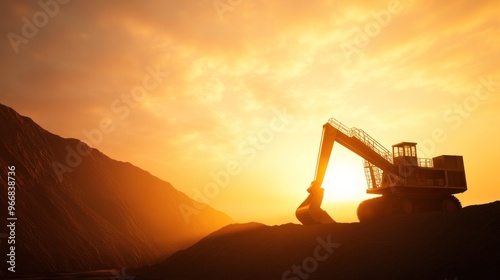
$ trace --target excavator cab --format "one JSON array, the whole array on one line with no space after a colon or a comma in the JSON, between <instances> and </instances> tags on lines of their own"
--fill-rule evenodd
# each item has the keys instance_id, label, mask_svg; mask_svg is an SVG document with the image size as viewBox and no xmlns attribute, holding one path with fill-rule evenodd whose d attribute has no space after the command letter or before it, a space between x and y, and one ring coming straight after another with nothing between
<instances>
[{"instance_id":1,"label":"excavator cab","mask_svg":"<svg viewBox=\"0 0 500 280\"><path fill-rule=\"evenodd\" d=\"M398 166L401 165L408 165L417 166L418 164L418 160L417 156L416 147L417 143L409 142L402 142L400 143L392 146L393 150L393 161L394 165Z\"/></svg>"}]
</instances>

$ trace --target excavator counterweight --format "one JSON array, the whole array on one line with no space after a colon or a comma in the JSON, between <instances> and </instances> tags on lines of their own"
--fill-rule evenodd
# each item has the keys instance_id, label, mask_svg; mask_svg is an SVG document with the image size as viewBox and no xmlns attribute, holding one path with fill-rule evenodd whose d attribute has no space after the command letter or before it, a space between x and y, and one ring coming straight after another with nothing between
<instances>
[{"instance_id":1,"label":"excavator counterweight","mask_svg":"<svg viewBox=\"0 0 500 280\"><path fill-rule=\"evenodd\" d=\"M296 217L303 225L322 223L331 223L335 221L321 208L324 192L323 184L324 178L334 143L337 142L364 159L364 167L368 186L367 193L382 195L365 201L359 205L357 213L361 222L378 219L392 214L410 214L418 212L437 211L451 212L461 209L461 204L453 195L467 190L463 160L462 156L443 155L429 159L417 158L416 142L402 142L392 146L392 153L361 129L348 127L332 118L323 126L323 130L314 180L308 189L309 195L296 211Z\"/></svg>"}]
</instances>

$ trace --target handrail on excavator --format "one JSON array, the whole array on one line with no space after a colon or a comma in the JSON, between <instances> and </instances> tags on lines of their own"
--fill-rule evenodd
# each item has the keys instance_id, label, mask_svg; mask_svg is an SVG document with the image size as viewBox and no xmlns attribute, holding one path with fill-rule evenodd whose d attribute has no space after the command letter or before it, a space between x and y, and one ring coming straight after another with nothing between
<instances>
[{"instance_id":1,"label":"handrail on excavator","mask_svg":"<svg viewBox=\"0 0 500 280\"><path fill-rule=\"evenodd\" d=\"M378 154L391 163L393 163L392 153L389 151L377 141L373 138L367 133L361 129L355 128L356 127L350 128L333 118L328 119L328 123L341 132L346 135L350 137L355 137L373 150Z\"/></svg>"}]
</instances>

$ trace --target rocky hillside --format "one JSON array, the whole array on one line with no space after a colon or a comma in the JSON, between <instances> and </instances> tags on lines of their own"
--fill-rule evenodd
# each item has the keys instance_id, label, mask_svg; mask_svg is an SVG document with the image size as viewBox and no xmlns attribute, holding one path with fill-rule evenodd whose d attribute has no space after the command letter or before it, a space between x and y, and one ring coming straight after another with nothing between
<instances>
[{"instance_id":1,"label":"rocky hillside","mask_svg":"<svg viewBox=\"0 0 500 280\"><path fill-rule=\"evenodd\" d=\"M500 201L485 205L469 206L454 214L429 213L412 216L394 216L374 223L330 224L307 226L289 224L278 226L267 226L259 224L230 225L208 236L186 250L178 252L159 265L144 268L136 279L279 279L287 280L322 279L350 280L360 279L402 279L435 280L500 279Z\"/></svg>"},{"instance_id":2,"label":"rocky hillside","mask_svg":"<svg viewBox=\"0 0 500 280\"><path fill-rule=\"evenodd\" d=\"M10 217L15 217L15 250L16 274L46 271L84 271L105 268L137 267L158 262L177 250L185 248L210 233L232 222L228 216L207 206L187 219L180 213L183 207L194 207L195 202L168 183L129 163L116 161L76 139L65 139L44 130L29 118L21 116L10 108L0 105L0 161L1 193L0 197L2 221L6 221L8 197L7 180L9 166L15 166L15 173L9 174L16 178L15 207ZM4 259L8 250L6 239L10 234L3 225L0 230L2 259L0 274L6 274L7 264Z\"/></svg>"}]
</instances>

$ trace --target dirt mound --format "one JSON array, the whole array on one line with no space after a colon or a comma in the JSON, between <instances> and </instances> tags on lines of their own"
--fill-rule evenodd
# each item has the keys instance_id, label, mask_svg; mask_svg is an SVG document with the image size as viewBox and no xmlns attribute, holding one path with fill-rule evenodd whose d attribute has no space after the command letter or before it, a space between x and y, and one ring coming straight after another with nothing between
<instances>
[{"instance_id":1,"label":"dirt mound","mask_svg":"<svg viewBox=\"0 0 500 280\"><path fill-rule=\"evenodd\" d=\"M454 214L429 213L412 216L396 216L372 223L330 224L307 226L288 224L277 226L266 226L257 224L232 225L210 235L191 247L175 254L159 265L143 269L138 279L288 279L292 280L313 279L458 279L498 279L500 273L500 201L494 203L467 207Z\"/></svg>"}]
</instances>

